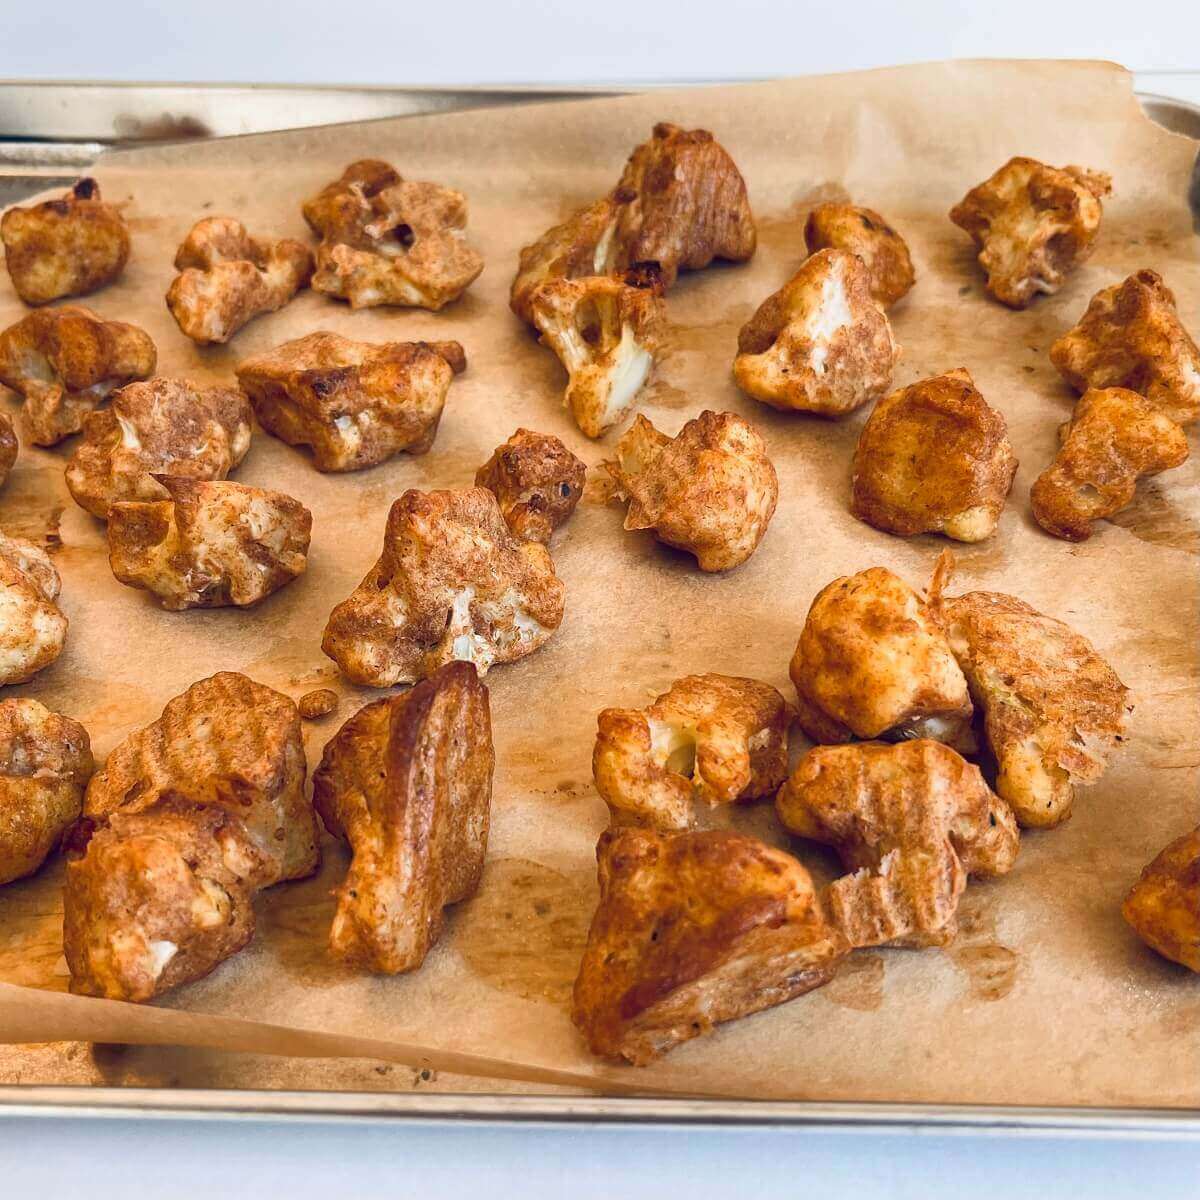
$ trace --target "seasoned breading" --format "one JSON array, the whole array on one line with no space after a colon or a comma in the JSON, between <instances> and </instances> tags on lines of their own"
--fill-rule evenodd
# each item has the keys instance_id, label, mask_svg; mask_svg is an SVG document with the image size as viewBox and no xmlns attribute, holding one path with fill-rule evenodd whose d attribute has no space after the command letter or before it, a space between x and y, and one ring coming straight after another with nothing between
<instances>
[{"instance_id":1,"label":"seasoned breading","mask_svg":"<svg viewBox=\"0 0 1200 1200\"><path fill-rule=\"evenodd\" d=\"M0 685L24 683L57 659L62 650L69 622L56 603L61 587L59 574L45 551L30 541L0 533Z\"/></svg>"},{"instance_id":2,"label":"seasoned breading","mask_svg":"<svg viewBox=\"0 0 1200 1200\"><path fill-rule=\"evenodd\" d=\"M888 388L899 352L887 317L872 296L870 272L861 259L846 250L826 249L811 255L785 285L765 300L740 331L732 376L745 394L778 409L838 417L883 394Z\"/></svg>"},{"instance_id":3,"label":"seasoned breading","mask_svg":"<svg viewBox=\"0 0 1200 1200\"><path fill-rule=\"evenodd\" d=\"M18 441L10 417L5 413L0 413L0 487L5 482L17 459L19 448Z\"/></svg>"},{"instance_id":4,"label":"seasoned breading","mask_svg":"<svg viewBox=\"0 0 1200 1200\"><path fill-rule=\"evenodd\" d=\"M24 418L31 440L38 445L53 445L82 428L86 416L121 386L153 375L157 352L149 336L134 325L102 320L85 307L65 306L56 309L34 312L0 333L0 382L24 397Z\"/></svg>"},{"instance_id":5,"label":"seasoned breading","mask_svg":"<svg viewBox=\"0 0 1200 1200\"><path fill-rule=\"evenodd\" d=\"M475 484L495 494L508 527L516 538L548 544L554 531L570 518L582 494L586 476L586 466L556 437L520 428L476 471Z\"/></svg>"},{"instance_id":6,"label":"seasoned breading","mask_svg":"<svg viewBox=\"0 0 1200 1200\"><path fill-rule=\"evenodd\" d=\"M478 887L487 847L494 762L488 693L471 662L452 662L406 692L368 705L348 720L326 746L313 782L315 805L330 833L349 842L354 854L345 880L337 892L337 907L330 935L332 956L377 972L392 974L418 969L442 931L444 907L472 896Z\"/></svg>"},{"instance_id":7,"label":"seasoned breading","mask_svg":"<svg viewBox=\"0 0 1200 1200\"><path fill-rule=\"evenodd\" d=\"M645 709L604 709L599 715L592 765L595 787L610 809L614 824L637 824L665 830L683 830L694 825L696 804L716 805L756 799L774 793L787 775L788 729L795 713L775 688L755 680L716 674L683 677Z\"/></svg>"},{"instance_id":8,"label":"seasoned breading","mask_svg":"<svg viewBox=\"0 0 1200 1200\"><path fill-rule=\"evenodd\" d=\"M889 945L916 947L948 944L957 933L956 911L969 876L993 877L1011 871L1020 844L1017 823L1008 805L988 788L978 768L938 741L920 739L893 745L878 743L817 747L807 754L777 796L776 808L781 821L791 833L835 847L849 873L831 883L824 894L831 921L854 947Z\"/></svg>"},{"instance_id":9,"label":"seasoned breading","mask_svg":"<svg viewBox=\"0 0 1200 1200\"><path fill-rule=\"evenodd\" d=\"M1013 157L984 182L971 189L949 214L952 221L967 232L979 248L978 260L987 275L986 289L1003 304L1019 309L1027 307L1037 295L1057 293L1068 274L1091 254L1102 216L1101 198L1111 193L1110 176L1075 166L1054 168L1027 157Z\"/></svg>"},{"instance_id":10,"label":"seasoned breading","mask_svg":"<svg viewBox=\"0 0 1200 1200\"><path fill-rule=\"evenodd\" d=\"M356 470L382 463L402 451L420 455L432 448L452 378L467 368L462 346L456 342L362 343L328 332L317 332L284 344L268 352L243 361L237 368L237 378L264 429L291 445L308 445L316 470L335 472Z\"/></svg>"},{"instance_id":11,"label":"seasoned breading","mask_svg":"<svg viewBox=\"0 0 1200 1200\"><path fill-rule=\"evenodd\" d=\"M915 275L908 247L902 236L877 212L869 208L843 203L822 203L810 212L805 225L805 242L810 255L826 248L844 250L860 257L867 269L872 297L885 310L903 297L914 285Z\"/></svg>"},{"instance_id":12,"label":"seasoned breading","mask_svg":"<svg viewBox=\"0 0 1200 1200\"><path fill-rule=\"evenodd\" d=\"M722 830L663 835L652 830L629 828L604 832L597 846L600 898L574 989L572 1017L594 1055L645 1065L686 1040L711 1032L716 1025L784 1003L829 981L849 948L842 936L827 920L806 869L792 857L751 837Z\"/></svg>"},{"instance_id":13,"label":"seasoned breading","mask_svg":"<svg viewBox=\"0 0 1200 1200\"><path fill-rule=\"evenodd\" d=\"M418 681L454 660L471 661L483 676L492 665L517 661L544 645L562 621L565 589L544 546L512 537L494 495L486 489L478 487L451 491L406 491L389 511L381 557L350 597L332 610L321 647L351 681L378 687Z\"/></svg>"},{"instance_id":14,"label":"seasoned breading","mask_svg":"<svg viewBox=\"0 0 1200 1200\"><path fill-rule=\"evenodd\" d=\"M186 381L157 377L148 381L130 384L118 391L109 406L86 416L83 427L84 437L66 466L66 483L75 501L98 518L107 520L110 506L118 501L163 499L168 494L154 476L160 474L202 480L222 480L244 459L251 442L251 409L244 396L235 388L198 386Z\"/></svg>"},{"instance_id":15,"label":"seasoned breading","mask_svg":"<svg viewBox=\"0 0 1200 1200\"><path fill-rule=\"evenodd\" d=\"M977 542L993 534L1018 467L1003 415L988 405L965 369L960 368L897 390L877 403L861 432L854 457L851 502L852 515L877 529L903 537L935 531L958 541Z\"/></svg>"},{"instance_id":16,"label":"seasoned breading","mask_svg":"<svg viewBox=\"0 0 1200 1200\"><path fill-rule=\"evenodd\" d=\"M616 498L630 501L623 528L630 531L651 529L660 541L694 555L701 570L711 572L730 570L747 560L757 548L774 513L778 498L778 478L761 436L753 426L736 414L705 411L685 424L674 439L660 432L641 414L616 445L617 460L603 465L617 484Z\"/></svg>"},{"instance_id":17,"label":"seasoned breading","mask_svg":"<svg viewBox=\"0 0 1200 1200\"><path fill-rule=\"evenodd\" d=\"M90 293L114 281L121 274L130 254L130 235L118 208L101 201L99 186L93 178L84 177L61 197L30 206L10 208L0 221L0 240L4 243L7 267L16 292L29 305L42 305L60 298Z\"/></svg>"},{"instance_id":18,"label":"seasoned breading","mask_svg":"<svg viewBox=\"0 0 1200 1200\"><path fill-rule=\"evenodd\" d=\"M1122 912L1125 919L1143 940L1160 954L1196 972L1200 972L1200 827L1174 840L1144 869L1123 903Z\"/></svg>"}]
</instances>

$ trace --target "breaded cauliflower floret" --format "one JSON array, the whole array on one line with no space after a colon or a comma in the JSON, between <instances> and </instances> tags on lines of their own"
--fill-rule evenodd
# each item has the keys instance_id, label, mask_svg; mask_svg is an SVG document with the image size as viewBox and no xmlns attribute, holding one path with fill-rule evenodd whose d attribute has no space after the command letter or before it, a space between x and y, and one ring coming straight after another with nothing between
<instances>
[{"instance_id":1,"label":"breaded cauliflower floret","mask_svg":"<svg viewBox=\"0 0 1200 1200\"><path fill-rule=\"evenodd\" d=\"M744 181L731 157L707 130L685 130L665 122L655 126L651 139L635 148L617 185L609 195L584 208L521 251L518 270L511 289L510 304L514 312L531 325L534 321L530 296L544 280L595 275L616 275L630 280L652 279L668 290L681 269L704 269L715 259L743 261L754 255L757 234Z\"/></svg>"},{"instance_id":2,"label":"breaded cauliflower floret","mask_svg":"<svg viewBox=\"0 0 1200 1200\"><path fill-rule=\"evenodd\" d=\"M1183 465L1189 454L1185 431L1154 405L1128 388L1089 389L1078 402L1071 420L1060 428L1062 445L1052 464L1038 477L1031 490L1032 511L1039 524L1051 534L1072 541L1084 541L1092 535L1092 521L1110 517L1133 503L1138 479Z\"/></svg>"},{"instance_id":3,"label":"breaded cauliflower floret","mask_svg":"<svg viewBox=\"0 0 1200 1200\"><path fill-rule=\"evenodd\" d=\"M337 891L337 907L330 934L332 956L379 973L394 974L418 969L442 932L445 907L473 896L478 886L487 849L494 761L488 692L471 663L453 661L407 692L368 705L347 721L327 745L313 780L314 804L331 834L349 842L354 855L345 879Z\"/></svg>"},{"instance_id":4,"label":"breaded cauliflower floret","mask_svg":"<svg viewBox=\"0 0 1200 1200\"><path fill-rule=\"evenodd\" d=\"M726 571L741 564L755 552L775 511L778 495L778 479L761 437L753 426L735 414L706 411L686 423L673 439L662 433L640 414L616 446L617 460L603 464L618 486L617 496L630 502L623 526L627 531L651 529L660 541L695 555L701 571Z\"/></svg>"},{"instance_id":5,"label":"breaded cauliflower floret","mask_svg":"<svg viewBox=\"0 0 1200 1200\"><path fill-rule=\"evenodd\" d=\"M68 306L32 313L0 333L0 382L24 397L24 419L31 439L36 445L51 446L82 428L85 418L113 392L134 380L149 378L156 364L156 349L150 337L135 325L104 321L84 307Z\"/></svg>"},{"instance_id":6,"label":"breaded cauliflower floret","mask_svg":"<svg viewBox=\"0 0 1200 1200\"><path fill-rule=\"evenodd\" d=\"M0 487L5 482L18 457L19 445L11 420L7 413L0 413Z\"/></svg>"},{"instance_id":7,"label":"breaded cauliflower floret","mask_svg":"<svg viewBox=\"0 0 1200 1200\"><path fill-rule=\"evenodd\" d=\"M1103 289L1094 296L1079 323L1052 344L1049 357L1068 383L1079 393L1092 388L1124 387L1139 393L1164 414L1181 425L1195 421L1200 414L1200 349L1179 320L1174 296L1156 272L1142 269L1119 284Z\"/></svg>"},{"instance_id":8,"label":"breaded cauliflower floret","mask_svg":"<svg viewBox=\"0 0 1200 1200\"><path fill-rule=\"evenodd\" d=\"M585 435L595 438L625 419L651 375L660 349L664 312L661 298L652 290L634 287L607 276L589 276L578 279L551 279L534 290L530 298L531 318L547 344L552 348L570 377L563 401Z\"/></svg>"},{"instance_id":9,"label":"breaded cauliflower floret","mask_svg":"<svg viewBox=\"0 0 1200 1200\"><path fill-rule=\"evenodd\" d=\"M1105 770L1109 756L1123 739L1126 717L1131 708L1128 689L1086 639L1061 622L1041 614L1019 599L999 593L974 592L950 599L942 594L952 568L952 558L943 554L930 589L930 607L947 634L952 651L968 681L974 703L983 712L985 736L998 765L996 789L1024 827L1050 827L1069 818L1076 787L1096 782Z\"/></svg>"},{"instance_id":10,"label":"breaded cauliflower floret","mask_svg":"<svg viewBox=\"0 0 1200 1200\"><path fill-rule=\"evenodd\" d=\"M64 643L69 622L56 603L61 587L60 576L43 548L21 538L8 536L0 532L0 685L24 683L57 659Z\"/></svg>"},{"instance_id":11,"label":"breaded cauliflower floret","mask_svg":"<svg viewBox=\"0 0 1200 1200\"><path fill-rule=\"evenodd\" d=\"M849 872L828 886L825 897L831 920L853 947L888 945L915 947L949 944L957 933L956 910L968 876L994 877L1010 871L1020 846L1017 824L1008 805L988 788L978 768L941 743L922 738L895 745L876 743L818 747L808 753L779 793L776 805L780 820L790 832L834 847Z\"/></svg>"},{"instance_id":12,"label":"breaded cauliflower floret","mask_svg":"<svg viewBox=\"0 0 1200 1200\"><path fill-rule=\"evenodd\" d=\"M842 203L823 203L810 212L805 225L805 242L810 254L826 249L841 249L857 255L867 268L872 296L881 307L886 309L903 297L914 285L915 275L908 247L902 236L877 212L868 208Z\"/></svg>"},{"instance_id":13,"label":"breaded cauliflower floret","mask_svg":"<svg viewBox=\"0 0 1200 1200\"><path fill-rule=\"evenodd\" d=\"M198 607L251 607L305 572L312 524L312 514L298 501L279 492L225 481L201 481L158 474L154 477L167 493L167 500L117 502L110 507L108 530L109 561L115 577L125 585L145 589L158 597L165 609L176 611Z\"/></svg>"},{"instance_id":14,"label":"breaded cauliflower floret","mask_svg":"<svg viewBox=\"0 0 1200 1200\"><path fill-rule=\"evenodd\" d=\"M61 197L24 208L11 207L0 221L0 239L4 243L7 267L16 291L28 305L42 305L60 298L90 293L114 281L121 274L130 254L130 236L118 208L102 202L97 181L84 177Z\"/></svg>"},{"instance_id":15,"label":"breaded cauliflower floret","mask_svg":"<svg viewBox=\"0 0 1200 1200\"><path fill-rule=\"evenodd\" d=\"M179 273L166 294L167 305L183 334L199 344L224 343L254 317L281 309L308 281L314 269L312 250L294 239L262 241L251 236L240 222L228 217L208 217L195 224L179 248L174 263Z\"/></svg>"},{"instance_id":16,"label":"breaded cauliflower floret","mask_svg":"<svg viewBox=\"0 0 1200 1200\"><path fill-rule=\"evenodd\" d=\"M331 332L315 332L243 361L237 368L237 378L264 429L289 444L310 446L316 470L332 472L352 471L380 464L398 453L423 454L432 448L451 381L466 369L466 358L459 342L396 342L377 345L353 341Z\"/></svg>"},{"instance_id":17,"label":"breaded cauliflower floret","mask_svg":"<svg viewBox=\"0 0 1200 1200\"><path fill-rule=\"evenodd\" d=\"M827 248L810 256L788 283L764 301L740 332L732 373L739 388L754 399L778 409L810 412L828 416L843 415L886 392L899 354L888 319L871 294L870 274L860 258L844 250Z\"/></svg>"},{"instance_id":18,"label":"breaded cauliflower floret","mask_svg":"<svg viewBox=\"0 0 1200 1200\"><path fill-rule=\"evenodd\" d=\"M504 519L515 537L548 545L553 532L570 518L582 494L586 477L586 466L557 437L520 428L475 472L475 485L486 488L496 496Z\"/></svg>"},{"instance_id":19,"label":"breaded cauliflower floret","mask_svg":"<svg viewBox=\"0 0 1200 1200\"><path fill-rule=\"evenodd\" d=\"M797 692L800 726L817 743L847 742L854 738L869 739L932 738L963 750L973 749L971 729L972 706L965 677L956 662L943 631L920 595L899 577L885 568L877 567L829 583L813 600L790 664L790 676Z\"/></svg>"},{"instance_id":20,"label":"breaded cauliflower floret","mask_svg":"<svg viewBox=\"0 0 1200 1200\"><path fill-rule=\"evenodd\" d=\"M1172 842L1144 869L1123 903L1122 911L1124 918L1143 940L1160 954L1196 972L1200 972L1200 827Z\"/></svg>"},{"instance_id":21,"label":"breaded cauliflower floret","mask_svg":"<svg viewBox=\"0 0 1200 1200\"><path fill-rule=\"evenodd\" d=\"M565 593L546 547L512 537L493 493L482 487L452 491L407 491L390 508L381 557L350 597L332 610L321 647L352 682L379 687L418 681L455 659L473 662L482 677L492 665L514 662L542 647L562 621Z\"/></svg>"},{"instance_id":22,"label":"breaded cauliflower floret","mask_svg":"<svg viewBox=\"0 0 1200 1200\"><path fill-rule=\"evenodd\" d=\"M244 458L251 443L252 415L247 399L235 388L203 387L184 381L160 377L127 385L115 395L110 406L88 415L84 423L84 437L66 466L66 483L75 501L98 518L107 520L110 506L119 500L159 500L168 494L153 476L160 474L204 480L223 480Z\"/></svg>"},{"instance_id":23,"label":"breaded cauliflower floret","mask_svg":"<svg viewBox=\"0 0 1200 1200\"><path fill-rule=\"evenodd\" d=\"M80 723L51 711L32 698L0 700L0 885L34 873L58 844L65 830L81 814L84 789L94 768L89 736Z\"/></svg>"},{"instance_id":24,"label":"breaded cauliflower floret","mask_svg":"<svg viewBox=\"0 0 1200 1200\"><path fill-rule=\"evenodd\" d=\"M315 291L348 300L352 308L385 305L413 306L437 310L458 299L483 270L483 258L466 242L467 201L461 192L432 183L403 180L388 164L377 160L363 160L350 164L340 177L303 205L304 217L321 239L311 284Z\"/></svg>"},{"instance_id":25,"label":"breaded cauliflower floret","mask_svg":"<svg viewBox=\"0 0 1200 1200\"><path fill-rule=\"evenodd\" d=\"M680 830L693 826L697 801L711 806L761 798L774 792L786 777L788 728L795 713L774 687L751 679L711 674L681 678L645 709L605 709L600 713L592 766L597 791L610 807L614 824L637 824L665 830Z\"/></svg>"},{"instance_id":26,"label":"breaded cauliflower floret","mask_svg":"<svg viewBox=\"0 0 1200 1200\"><path fill-rule=\"evenodd\" d=\"M1101 222L1101 199L1111 191L1110 176L1071 165L1058 170L1027 157L1014 157L985 181L972 189L950 212L950 220L967 232L980 249L978 260L987 275L986 289L1001 302L1015 309L1026 308L1037 295L1057 293L1068 274L1090 255Z\"/></svg>"},{"instance_id":27,"label":"breaded cauliflower floret","mask_svg":"<svg viewBox=\"0 0 1200 1200\"><path fill-rule=\"evenodd\" d=\"M994 533L1018 466L1003 415L989 405L963 368L897 390L877 403L861 432L854 457L851 508L852 515L877 529L903 537L933 531L962 542L977 542Z\"/></svg>"},{"instance_id":28,"label":"breaded cauliflower floret","mask_svg":"<svg viewBox=\"0 0 1200 1200\"><path fill-rule=\"evenodd\" d=\"M600 897L574 988L571 1015L593 1055L645 1065L685 1041L712 1032L716 1025L789 1001L829 981L849 949L842 935L828 922L809 874L797 860L755 838L723 830L664 835L652 830L627 828L602 833L597 848Z\"/></svg>"}]
</instances>

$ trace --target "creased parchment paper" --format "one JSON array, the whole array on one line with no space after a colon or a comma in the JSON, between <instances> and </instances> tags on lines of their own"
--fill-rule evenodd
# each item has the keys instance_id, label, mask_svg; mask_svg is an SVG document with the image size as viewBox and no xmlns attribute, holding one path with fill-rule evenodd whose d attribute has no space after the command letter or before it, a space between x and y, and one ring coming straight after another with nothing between
<instances>
[{"instance_id":1,"label":"creased parchment paper","mask_svg":"<svg viewBox=\"0 0 1200 1200\"><path fill-rule=\"evenodd\" d=\"M1135 506L1079 547L1047 537L1031 521L1027 494L1074 402L1046 353L1099 287L1151 266L1175 289L1186 324L1200 327L1200 263L1184 194L1197 146L1144 120L1125 72L1111 65L983 62L385 122L113 155L97 171L106 198L126 203L134 255L122 282L85 301L103 315L141 323L157 341L161 373L228 382L237 359L319 328L365 339L459 338L470 368L454 385L434 451L350 476L319 476L302 454L260 433L236 478L296 495L315 513L309 573L255 610L168 613L110 576L101 526L68 499L61 472L72 443L48 453L26 446L0 498L0 527L39 539L55 533L70 636L59 662L20 690L85 722L100 756L193 681L219 669L238 669L292 695L331 685L343 696L338 716L305 727L311 766L340 722L373 694L344 685L318 648L325 617L377 557L388 504L406 488L466 486L493 448L520 425L556 433L591 465L609 455L617 435L589 444L560 408L563 372L505 304L519 246L615 183L626 156L659 119L712 129L741 166L760 227L753 262L684 276L668 298L672 347L642 409L668 433L705 408L742 412L762 429L782 481L779 510L757 555L730 576L703 576L688 558L621 529L621 508L603 505L598 475L553 550L569 598L562 630L532 658L489 674L498 762L489 861L478 897L452 911L444 937L417 974L373 979L330 962L324 947L345 852L328 842L320 877L262 893L255 943L205 980L161 1000L158 1007L419 1045L585 1075L597 1071L567 1019L567 999L595 897L593 847L607 816L589 781L596 712L606 705L640 705L686 672L715 671L761 677L791 694L785 669L813 594L832 578L880 563L923 585L943 541L889 538L847 513L850 458L865 411L839 423L773 413L738 394L729 375L738 327L803 259L802 221L814 201L847 196L885 212L910 241L918 286L891 314L904 354L895 385L963 365L1007 419L1022 468L995 538L961 548L955 590L1006 590L1079 628L1107 655L1138 698L1128 748L1063 829L1026 834L1014 873L965 893L959 938L948 950L860 952L826 989L686 1045L649 1070L613 1072L640 1085L789 1098L1044 1104L1183 1106L1200 1104L1200 980L1150 953L1121 922L1118 902L1144 862L1197 819L1197 464L1143 486ZM406 175L455 185L470 198L470 231L488 266L463 300L439 315L399 309L360 311L311 293L243 330L229 347L199 350L179 334L162 303L176 246L198 217L234 214L258 234L306 236L299 203L358 156L384 157ZM1058 295L1015 313L985 298L971 243L945 216L966 190L1016 153L1110 171L1114 184L1095 254ZM5 1051L9 1081L206 1082L247 1086L360 1086L369 1064L331 1073L312 1064L198 1054L163 1061L139 1050L136 1070L98 1049L24 1046ZM63 991L58 863L32 879L0 890L0 980ZM787 845L768 803L738 813L740 826ZM830 857L797 842L791 847L821 879L831 876ZM3 279L0 318L7 325L24 311ZM121 1041L121 1026L106 1013L89 1037ZM68 1036L25 1027L14 1040ZM421 1086L460 1086L452 1074ZM377 1075L375 1087L409 1086Z\"/></svg>"}]
</instances>

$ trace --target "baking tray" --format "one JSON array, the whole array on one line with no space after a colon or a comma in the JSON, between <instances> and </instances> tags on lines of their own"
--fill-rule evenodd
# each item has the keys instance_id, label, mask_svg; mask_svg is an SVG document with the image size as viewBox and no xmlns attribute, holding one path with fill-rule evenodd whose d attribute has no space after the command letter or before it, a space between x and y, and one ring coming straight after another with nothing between
<instances>
[{"instance_id":1,"label":"baking tray","mask_svg":"<svg viewBox=\"0 0 1200 1200\"><path fill-rule=\"evenodd\" d=\"M667 1126L715 1125L1017 1135L1072 1133L1098 1136L1200 1138L1200 1110L1168 1109L620 1098L567 1095L542 1096L499 1092L421 1092L417 1076L408 1091L374 1090L404 1083L380 1078L384 1068L363 1061L323 1065L328 1089L295 1089L284 1084L274 1089L181 1085L182 1079L240 1073L205 1070L196 1051L178 1052L171 1070L159 1067L164 1050L101 1047L96 1054L109 1062L99 1076L129 1080L120 1086L34 1082L0 1083L0 1116L34 1116L232 1120L418 1121L590 1126L650 1123ZM227 136L345 121L452 111L481 106L594 97L618 90L301 88L163 85L25 84L0 82L0 206L72 179L111 146ZM46 1060L60 1064L56 1079L80 1079L83 1044L64 1043L34 1047L0 1047L0 1076L18 1080L46 1076ZM1145 112L1165 127L1200 139L1200 107L1176 98L1138 91ZM1200 233L1200 156L1188 199ZM133 1061L113 1067L127 1050Z\"/></svg>"}]
</instances>

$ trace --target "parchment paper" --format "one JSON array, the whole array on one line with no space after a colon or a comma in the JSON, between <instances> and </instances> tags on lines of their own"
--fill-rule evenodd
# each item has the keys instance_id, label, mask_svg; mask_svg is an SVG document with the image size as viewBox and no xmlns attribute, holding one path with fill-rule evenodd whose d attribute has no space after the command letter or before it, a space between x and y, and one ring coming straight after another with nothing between
<instances>
[{"instance_id":1,"label":"parchment paper","mask_svg":"<svg viewBox=\"0 0 1200 1200\"><path fill-rule=\"evenodd\" d=\"M885 212L910 241L918 286L891 314L904 354L895 385L963 365L1007 420L1022 468L995 538L959 552L956 588L1007 590L1080 629L1110 658L1139 701L1128 748L1063 829L1025 835L1015 872L965 893L959 939L949 950L860 952L827 988L680 1048L636 1083L795 1098L1187 1107L1200 1103L1200 980L1152 954L1122 924L1118 902L1144 862L1197 819L1197 463L1143 487L1135 506L1079 547L1045 536L1029 517L1028 487L1049 459L1074 399L1046 357L1051 340L1075 321L1096 289L1145 266L1162 271L1193 331L1200 325L1200 263L1184 196L1196 146L1142 118L1125 72L1111 65L978 62L357 125L113 155L96 171L107 198L126 202L134 255L122 282L85 301L103 315L141 323L158 342L160 373L229 382L236 360L321 327L362 339L459 338L470 369L454 384L434 451L350 476L319 476L304 455L260 432L237 478L300 497L316 518L308 574L255 610L170 613L110 576L101 526L69 500L61 472L72 443L50 452L26 446L0 498L0 527L36 538L55 534L70 636L59 662L20 690L85 722L100 757L196 678L234 668L293 695L331 685L344 697L338 716L305 727L311 765L342 719L375 694L343 684L318 648L325 617L377 557L388 504L406 488L465 486L493 448L520 424L558 434L591 465L609 455L617 434L590 444L560 408L564 372L506 308L518 247L613 184L629 151L659 119L713 129L745 174L761 235L754 261L683 276L668 298L673 346L642 409L668 433L705 408L742 412L762 429L782 481L779 510L757 555L732 575L704 577L688 558L621 529L622 509L602 504L597 480L552 549L569 598L562 630L535 656L489 674L498 761L489 864L478 897L452 911L444 937L417 974L377 979L332 964L324 948L344 852L328 842L321 876L262 894L256 942L207 978L158 1004L312 1030L417 1043L576 1072L596 1070L567 1018L566 1002L595 898L593 847L607 816L590 783L590 752L599 708L643 703L686 672L715 671L761 677L791 694L785 669L813 594L832 578L880 563L923 585L943 541L891 538L852 519L847 508L850 458L865 411L839 423L774 413L739 394L728 377L739 325L802 261L802 221L814 201L847 196ZM358 312L313 293L245 328L228 348L198 349L179 334L162 302L176 245L201 215L235 214L255 233L306 236L299 204L354 158L369 155L467 192L471 234L488 267L463 300L439 315L391 308ZM1095 254L1058 295L1015 313L985 298L971 243L944 215L960 196L1014 153L1111 171L1114 184ZM345 1086L352 1075L301 1064L140 1057L141 1076L76 1048L34 1047L8 1052L6 1078ZM0 980L63 991L58 863L0 892ZM739 824L787 846L768 803L739 813ZM790 847L824 880L832 860L799 841ZM0 322L16 321L24 309L0 280ZM458 1086L449 1075L421 1086Z\"/></svg>"}]
</instances>

